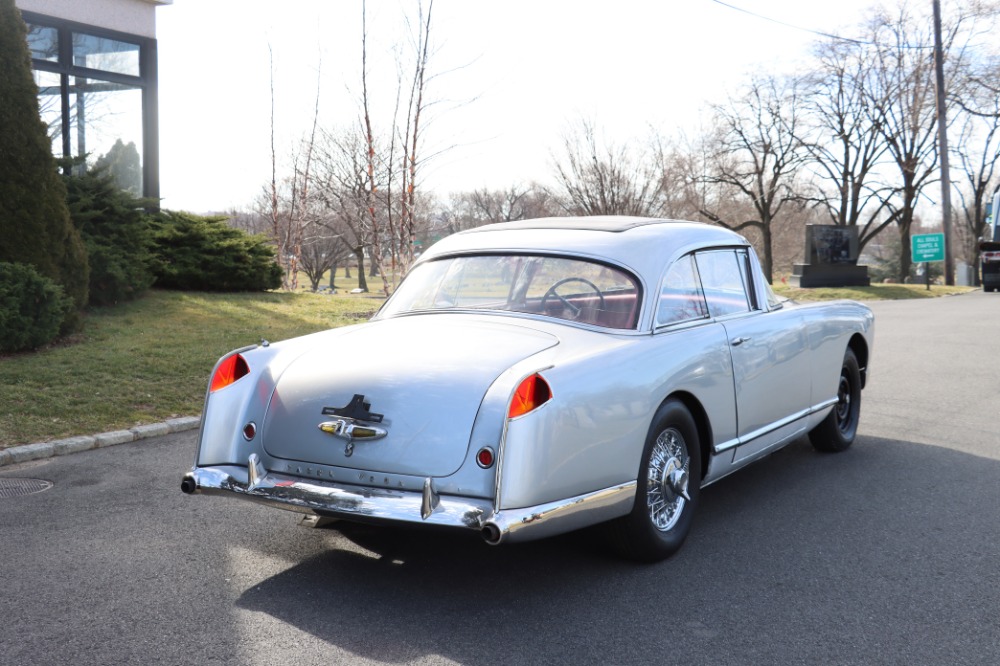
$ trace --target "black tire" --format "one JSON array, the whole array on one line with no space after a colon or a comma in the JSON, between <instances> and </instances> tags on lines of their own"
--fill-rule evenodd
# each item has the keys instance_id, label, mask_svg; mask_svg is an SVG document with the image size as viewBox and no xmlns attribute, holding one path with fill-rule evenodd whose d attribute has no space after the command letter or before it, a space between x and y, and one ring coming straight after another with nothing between
<instances>
[{"instance_id":1,"label":"black tire","mask_svg":"<svg viewBox=\"0 0 1000 666\"><path fill-rule=\"evenodd\" d=\"M610 535L617 550L626 557L639 561L656 562L671 556L680 548L689 532L700 495L701 466L699 437L694 419L685 406L677 400L669 400L658 409L648 433L640 464L635 503L630 514L609 524ZM677 491L686 485L687 499Z\"/></svg>"},{"instance_id":2,"label":"black tire","mask_svg":"<svg viewBox=\"0 0 1000 666\"><path fill-rule=\"evenodd\" d=\"M838 401L826 418L809 433L810 441L815 449L822 452L841 452L849 448L856 438L861 406L861 382L859 366L856 356L851 349L847 349L845 355L840 375L837 395Z\"/></svg>"}]
</instances>

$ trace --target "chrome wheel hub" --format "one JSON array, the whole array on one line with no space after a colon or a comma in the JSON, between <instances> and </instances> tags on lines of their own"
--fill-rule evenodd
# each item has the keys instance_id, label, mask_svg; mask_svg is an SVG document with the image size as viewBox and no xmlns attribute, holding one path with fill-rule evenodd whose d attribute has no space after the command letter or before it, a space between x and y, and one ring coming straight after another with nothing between
<instances>
[{"instance_id":1,"label":"chrome wheel hub","mask_svg":"<svg viewBox=\"0 0 1000 666\"><path fill-rule=\"evenodd\" d=\"M651 522L659 531L667 531L673 528L679 519L685 505L690 499L688 491L690 462L685 441L680 432L674 428L668 428L659 435L651 451L648 463L647 484L647 506Z\"/></svg>"}]
</instances>

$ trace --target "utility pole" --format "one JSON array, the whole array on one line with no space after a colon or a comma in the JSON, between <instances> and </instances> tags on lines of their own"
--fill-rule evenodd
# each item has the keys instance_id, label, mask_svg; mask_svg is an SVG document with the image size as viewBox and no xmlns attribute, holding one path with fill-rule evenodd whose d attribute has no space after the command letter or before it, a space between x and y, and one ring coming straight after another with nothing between
<instances>
[{"instance_id":1,"label":"utility pole","mask_svg":"<svg viewBox=\"0 0 1000 666\"><path fill-rule=\"evenodd\" d=\"M940 167L942 194L941 201L943 218L942 222L945 244L945 281L947 285L953 285L955 280L951 238L951 210L950 181L948 153L946 110L945 102L946 98L944 76L940 0L933 0L934 39L935 39L934 55L936 74L936 103Z\"/></svg>"}]
</instances>

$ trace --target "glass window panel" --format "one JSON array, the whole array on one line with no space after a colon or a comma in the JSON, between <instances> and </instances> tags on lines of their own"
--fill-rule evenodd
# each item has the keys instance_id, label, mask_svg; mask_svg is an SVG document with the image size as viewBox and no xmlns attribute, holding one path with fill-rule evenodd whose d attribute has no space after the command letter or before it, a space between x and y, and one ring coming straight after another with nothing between
<instances>
[{"instance_id":1,"label":"glass window panel","mask_svg":"<svg viewBox=\"0 0 1000 666\"><path fill-rule=\"evenodd\" d=\"M48 132L52 142L52 154L59 156L63 155L62 140L62 116L60 75L39 70L33 70L33 76L39 91L38 101L40 118L48 125Z\"/></svg>"},{"instance_id":2,"label":"glass window panel","mask_svg":"<svg viewBox=\"0 0 1000 666\"><path fill-rule=\"evenodd\" d=\"M697 255L697 267L711 314L716 317L749 311L749 303L737 252L731 250L702 252Z\"/></svg>"},{"instance_id":3,"label":"glass window panel","mask_svg":"<svg viewBox=\"0 0 1000 666\"><path fill-rule=\"evenodd\" d=\"M58 32L56 28L27 23L27 40L32 58L53 62L57 62L59 57L58 44Z\"/></svg>"},{"instance_id":4,"label":"glass window panel","mask_svg":"<svg viewBox=\"0 0 1000 666\"><path fill-rule=\"evenodd\" d=\"M142 94L140 88L96 80L73 77L70 89L71 116L73 147L73 155L87 155L87 164L107 166L120 188L142 195Z\"/></svg>"},{"instance_id":5,"label":"glass window panel","mask_svg":"<svg viewBox=\"0 0 1000 666\"><path fill-rule=\"evenodd\" d=\"M127 75L140 76L139 55L140 48L137 44L81 33L73 33L73 65Z\"/></svg>"},{"instance_id":6,"label":"glass window panel","mask_svg":"<svg viewBox=\"0 0 1000 666\"><path fill-rule=\"evenodd\" d=\"M380 313L384 316L426 310L499 310L530 313L618 329L635 328L640 298L638 284L632 276L611 266L578 259L507 254L452 257L421 264L412 271Z\"/></svg>"},{"instance_id":7,"label":"glass window panel","mask_svg":"<svg viewBox=\"0 0 1000 666\"><path fill-rule=\"evenodd\" d=\"M705 318L709 315L693 256L689 255L680 259L672 265L667 274L661 292L657 310L656 325L661 326L673 323Z\"/></svg>"}]
</instances>

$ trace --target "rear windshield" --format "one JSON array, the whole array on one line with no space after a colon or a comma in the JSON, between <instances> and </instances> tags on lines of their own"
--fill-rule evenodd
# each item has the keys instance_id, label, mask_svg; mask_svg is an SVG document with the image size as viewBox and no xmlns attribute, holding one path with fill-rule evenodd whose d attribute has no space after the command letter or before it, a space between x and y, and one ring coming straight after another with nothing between
<instances>
[{"instance_id":1,"label":"rear windshield","mask_svg":"<svg viewBox=\"0 0 1000 666\"><path fill-rule=\"evenodd\" d=\"M462 310L521 312L616 329L635 329L641 296L638 281L626 271L603 263L567 257L513 254L491 254L442 258L421 264L414 268L378 315L385 316L422 311Z\"/></svg>"}]
</instances>

